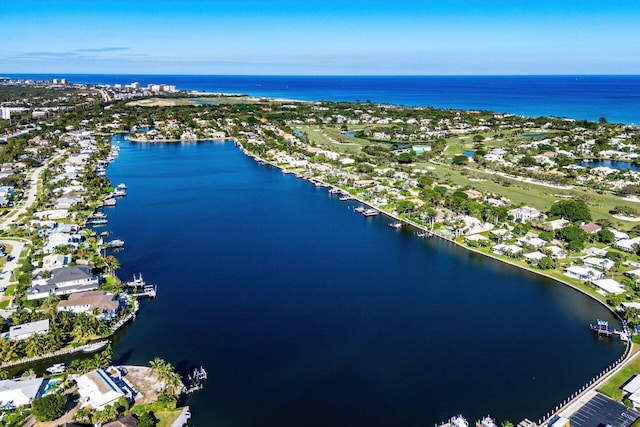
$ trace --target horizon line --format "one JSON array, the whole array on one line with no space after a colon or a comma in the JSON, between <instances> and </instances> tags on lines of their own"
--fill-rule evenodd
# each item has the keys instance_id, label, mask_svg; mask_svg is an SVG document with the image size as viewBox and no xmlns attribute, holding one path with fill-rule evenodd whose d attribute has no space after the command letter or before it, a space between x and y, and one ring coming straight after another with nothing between
<instances>
[{"instance_id":1,"label":"horizon line","mask_svg":"<svg viewBox=\"0 0 640 427\"><path fill-rule=\"evenodd\" d=\"M119 75L126 76L195 76L250 77L606 77L610 76L629 77L640 77L640 73L635 74L619 73L609 73L605 74L593 73L578 74L574 73L526 74L274 74L270 73L266 74L255 74L237 73L231 74L225 73L221 74L199 73L180 73L176 74L170 73L129 73L125 72L113 73L101 73L97 72L79 73L75 72L71 73L53 71L51 72L22 72L0 73L0 77L9 76L34 76L51 75L55 74L71 76L84 76L88 75L105 76L115 76Z\"/></svg>"}]
</instances>

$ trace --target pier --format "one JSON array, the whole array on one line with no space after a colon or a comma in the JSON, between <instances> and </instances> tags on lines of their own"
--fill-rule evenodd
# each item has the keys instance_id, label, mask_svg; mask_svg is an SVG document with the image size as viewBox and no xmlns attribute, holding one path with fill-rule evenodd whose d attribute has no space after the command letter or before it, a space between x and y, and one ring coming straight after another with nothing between
<instances>
[{"instance_id":1,"label":"pier","mask_svg":"<svg viewBox=\"0 0 640 427\"><path fill-rule=\"evenodd\" d=\"M187 377L187 382L180 391L180 394L190 394L196 391L200 390L204 388L204 384L208 377L207 373L203 366L198 367L200 368L195 368Z\"/></svg>"},{"instance_id":2,"label":"pier","mask_svg":"<svg viewBox=\"0 0 640 427\"><path fill-rule=\"evenodd\" d=\"M607 321L602 320L598 319L596 324L590 324L589 326L591 331L595 333L596 335L610 337L614 335L618 335L622 341L630 341L631 334L627 324L623 321L622 325L624 330L618 330L609 326Z\"/></svg>"}]
</instances>

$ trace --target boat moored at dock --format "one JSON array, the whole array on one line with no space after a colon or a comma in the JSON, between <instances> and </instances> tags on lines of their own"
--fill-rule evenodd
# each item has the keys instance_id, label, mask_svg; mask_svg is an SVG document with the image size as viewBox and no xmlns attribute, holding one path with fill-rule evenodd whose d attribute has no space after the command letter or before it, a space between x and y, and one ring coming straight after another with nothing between
<instances>
[{"instance_id":1,"label":"boat moored at dock","mask_svg":"<svg viewBox=\"0 0 640 427\"><path fill-rule=\"evenodd\" d=\"M45 372L49 374L58 374L63 373L65 372L67 368L65 363L57 363L45 369Z\"/></svg>"},{"instance_id":2,"label":"boat moored at dock","mask_svg":"<svg viewBox=\"0 0 640 427\"><path fill-rule=\"evenodd\" d=\"M380 212L378 210L371 208L364 210L362 213L363 216L368 217L375 216L379 215Z\"/></svg>"}]
</instances>

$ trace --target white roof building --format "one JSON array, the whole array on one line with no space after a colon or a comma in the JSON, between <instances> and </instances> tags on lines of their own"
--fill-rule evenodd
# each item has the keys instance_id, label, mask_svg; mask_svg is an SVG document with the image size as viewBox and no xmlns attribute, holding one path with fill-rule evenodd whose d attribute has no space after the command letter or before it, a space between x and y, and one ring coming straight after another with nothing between
<instances>
[{"instance_id":1,"label":"white roof building","mask_svg":"<svg viewBox=\"0 0 640 427\"><path fill-rule=\"evenodd\" d=\"M629 238L629 235L625 233L612 228L609 228L609 230L613 233L616 240L616 241Z\"/></svg>"},{"instance_id":2,"label":"white roof building","mask_svg":"<svg viewBox=\"0 0 640 427\"><path fill-rule=\"evenodd\" d=\"M521 247L514 245L499 244L492 247L492 251L497 254L502 255L515 255L519 253L523 250Z\"/></svg>"},{"instance_id":3,"label":"white roof building","mask_svg":"<svg viewBox=\"0 0 640 427\"><path fill-rule=\"evenodd\" d=\"M526 206L518 208L508 211L508 214L514 218L514 220L519 220L523 222L530 221L537 218L541 215L541 212L534 208Z\"/></svg>"},{"instance_id":4,"label":"white roof building","mask_svg":"<svg viewBox=\"0 0 640 427\"><path fill-rule=\"evenodd\" d=\"M522 244L532 246L538 248L539 248L547 244L547 241L538 237L524 236L525 237L518 238L517 241Z\"/></svg>"},{"instance_id":5,"label":"white roof building","mask_svg":"<svg viewBox=\"0 0 640 427\"><path fill-rule=\"evenodd\" d=\"M44 320L33 322L12 326L7 334L7 338L15 340L21 340L26 339L35 334L45 334L49 333L49 319L44 319Z\"/></svg>"},{"instance_id":6,"label":"white roof building","mask_svg":"<svg viewBox=\"0 0 640 427\"><path fill-rule=\"evenodd\" d=\"M585 280L600 279L604 277L604 274L600 271L596 270L592 268L577 266L571 266L566 268L564 274L565 276L575 278L581 280Z\"/></svg>"},{"instance_id":7,"label":"white roof building","mask_svg":"<svg viewBox=\"0 0 640 427\"><path fill-rule=\"evenodd\" d=\"M613 244L614 247L628 252L633 252L634 250L634 246L638 244L640 244L640 237L638 237L631 239L625 238L618 240Z\"/></svg>"},{"instance_id":8,"label":"white roof building","mask_svg":"<svg viewBox=\"0 0 640 427\"><path fill-rule=\"evenodd\" d=\"M606 258L602 258L588 257L583 260L584 264L588 266L607 271L611 269L615 264L615 262Z\"/></svg>"},{"instance_id":9,"label":"white roof building","mask_svg":"<svg viewBox=\"0 0 640 427\"><path fill-rule=\"evenodd\" d=\"M612 279L602 279L598 280L592 280L592 283L596 286L606 295L611 294L615 294L624 293L625 291L624 287L616 281Z\"/></svg>"},{"instance_id":10,"label":"white roof building","mask_svg":"<svg viewBox=\"0 0 640 427\"><path fill-rule=\"evenodd\" d=\"M534 261L538 261L546 257L546 255L538 251L535 251L535 252L524 254L524 257L529 260Z\"/></svg>"},{"instance_id":11,"label":"white roof building","mask_svg":"<svg viewBox=\"0 0 640 427\"><path fill-rule=\"evenodd\" d=\"M43 378L36 378L32 379L10 379L0 381L0 409L11 409L30 404L34 399L39 397L44 394L44 385L46 384Z\"/></svg>"},{"instance_id":12,"label":"white roof building","mask_svg":"<svg viewBox=\"0 0 640 427\"><path fill-rule=\"evenodd\" d=\"M102 410L125 395L120 387L118 387L108 374L102 368L76 378L76 382L78 387L78 392L81 397L81 407L87 406L97 410Z\"/></svg>"}]
</instances>

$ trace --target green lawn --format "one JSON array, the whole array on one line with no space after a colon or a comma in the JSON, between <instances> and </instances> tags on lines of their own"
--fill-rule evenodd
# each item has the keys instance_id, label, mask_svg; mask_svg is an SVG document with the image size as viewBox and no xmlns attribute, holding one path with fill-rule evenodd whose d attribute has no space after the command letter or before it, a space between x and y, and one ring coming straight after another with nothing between
<instances>
[{"instance_id":1,"label":"green lawn","mask_svg":"<svg viewBox=\"0 0 640 427\"><path fill-rule=\"evenodd\" d=\"M447 166L429 163L417 163L416 168L423 169L434 168L434 172L443 183L448 180L457 185L473 187L484 193L493 193L506 197L514 204L522 203L536 208L545 213L555 201L561 199L558 195L584 199L591 210L594 220L605 218L611 220L615 224L624 229L632 228L637 223L619 220L610 215L608 211L619 205L628 205L638 207L637 203L626 201L612 194L599 194L593 191L576 188L570 190L553 188L537 184L529 183L485 173L481 171L470 171L468 175L463 175L460 169L453 169ZM508 181L511 185L507 186L495 182L491 180L498 178L504 181Z\"/></svg>"},{"instance_id":2,"label":"green lawn","mask_svg":"<svg viewBox=\"0 0 640 427\"><path fill-rule=\"evenodd\" d=\"M182 408L172 411L162 412L158 412L154 414L159 420L157 427L170 427L180 414L182 412Z\"/></svg>"},{"instance_id":3,"label":"green lawn","mask_svg":"<svg viewBox=\"0 0 640 427\"><path fill-rule=\"evenodd\" d=\"M633 375L640 374L640 357L637 357L598 388L597 390L615 400L620 401L623 399L623 393L621 388ZM634 344L634 350L637 350L637 344Z\"/></svg>"}]
</instances>

